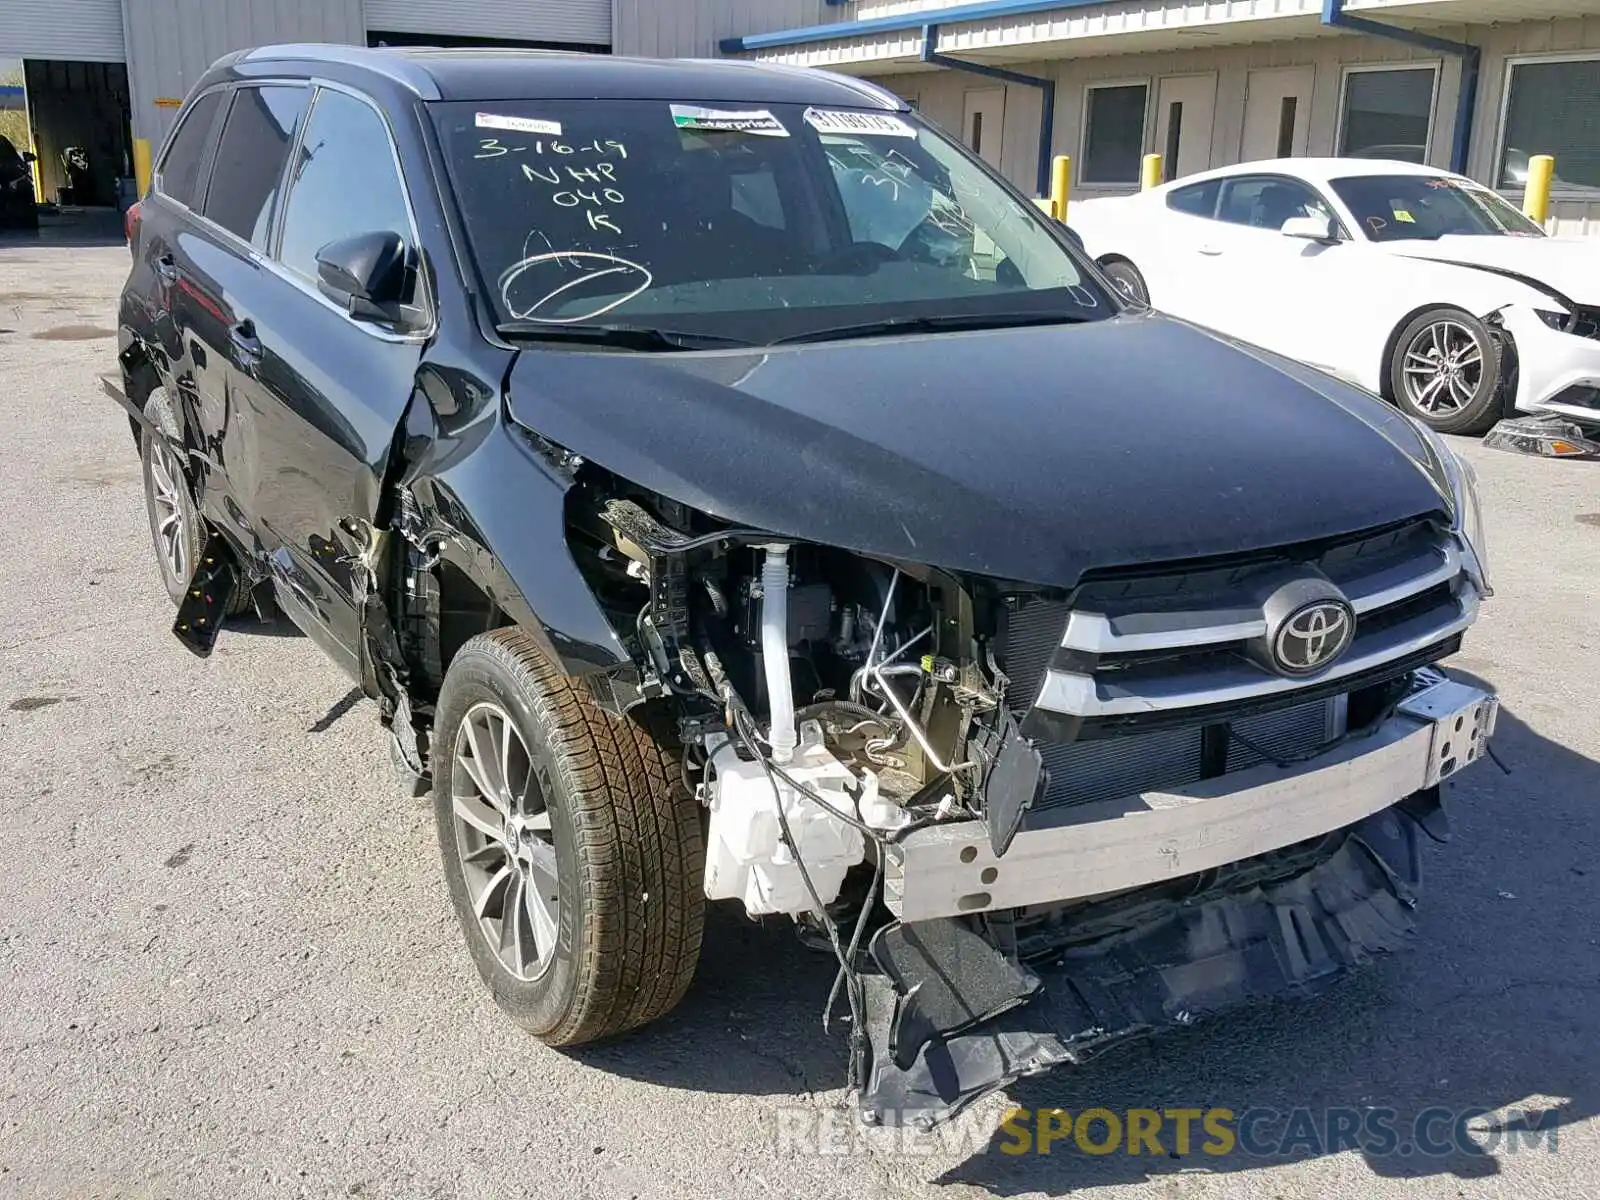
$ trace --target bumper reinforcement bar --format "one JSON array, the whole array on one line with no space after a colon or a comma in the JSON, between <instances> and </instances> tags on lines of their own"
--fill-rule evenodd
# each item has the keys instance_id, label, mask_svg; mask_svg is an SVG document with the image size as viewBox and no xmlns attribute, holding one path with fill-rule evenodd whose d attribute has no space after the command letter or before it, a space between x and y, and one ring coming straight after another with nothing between
<instances>
[{"instance_id":1,"label":"bumper reinforcement bar","mask_svg":"<svg viewBox=\"0 0 1600 1200\"><path fill-rule=\"evenodd\" d=\"M1349 739L1313 759L1288 767L1266 764L1180 788L1053 810L1033 818L1017 833L1003 856L997 855L985 823L977 820L923 827L892 845L886 869L885 902L899 920L911 922L1034 905L1063 903L1151 885L1242 860L1349 826L1437 783L1483 755L1498 712L1494 695L1434 673L1426 686L1406 697L1389 719L1371 733Z\"/></svg>"}]
</instances>

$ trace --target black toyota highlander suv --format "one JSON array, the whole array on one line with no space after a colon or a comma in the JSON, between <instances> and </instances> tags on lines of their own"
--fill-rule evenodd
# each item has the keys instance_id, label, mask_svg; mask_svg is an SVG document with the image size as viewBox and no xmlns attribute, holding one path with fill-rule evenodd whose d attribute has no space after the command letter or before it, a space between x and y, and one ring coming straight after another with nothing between
<instances>
[{"instance_id":1,"label":"black toyota highlander suv","mask_svg":"<svg viewBox=\"0 0 1600 1200\"><path fill-rule=\"evenodd\" d=\"M1005 1081L1249 998L1306 990L1405 938L1423 834L1441 833L1440 782L1484 753L1496 700L1440 672L1487 596L1473 480L1436 437L1352 386L1119 300L1058 225L966 150L883 90L850 78L741 62L668 62L536 53L285 46L229 55L195 86L130 223L133 266L120 303L120 400L142 455L151 538L182 642L205 657L229 616L248 608L295 623L376 701L402 781L432 791L448 888L476 968L502 1008L547 1044L569 1046L642 1026L678 1004L694 976L708 899L790 919L834 961L850 1071L870 1118L936 1121Z\"/></svg>"}]
</instances>

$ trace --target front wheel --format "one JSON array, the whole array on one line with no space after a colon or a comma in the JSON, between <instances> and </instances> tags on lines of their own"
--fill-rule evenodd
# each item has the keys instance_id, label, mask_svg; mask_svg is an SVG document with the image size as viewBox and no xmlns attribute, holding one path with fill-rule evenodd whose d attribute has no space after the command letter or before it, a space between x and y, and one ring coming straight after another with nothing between
<instances>
[{"instance_id":1,"label":"front wheel","mask_svg":"<svg viewBox=\"0 0 1600 1200\"><path fill-rule=\"evenodd\" d=\"M1477 434L1485 432L1501 417L1501 348L1483 322L1461 310L1440 308L1419 315L1404 328L1397 339L1388 369L1392 396L1403 409L1438 432L1453 434Z\"/></svg>"},{"instance_id":2,"label":"front wheel","mask_svg":"<svg viewBox=\"0 0 1600 1200\"><path fill-rule=\"evenodd\" d=\"M1150 302L1148 286L1141 272L1129 261L1122 259L1114 259L1101 264L1101 270L1119 291L1128 299L1139 305L1148 306Z\"/></svg>"},{"instance_id":3,"label":"front wheel","mask_svg":"<svg viewBox=\"0 0 1600 1200\"><path fill-rule=\"evenodd\" d=\"M663 1016L680 1002L693 977L702 940L704 847L698 810L682 784L669 733L654 733L632 717L616 718L600 709L583 684L565 677L520 629L501 629L472 638L451 661L438 701L434 743L434 808L449 893L479 975L502 1010L549 1046L576 1045L624 1032Z\"/></svg>"}]
</instances>

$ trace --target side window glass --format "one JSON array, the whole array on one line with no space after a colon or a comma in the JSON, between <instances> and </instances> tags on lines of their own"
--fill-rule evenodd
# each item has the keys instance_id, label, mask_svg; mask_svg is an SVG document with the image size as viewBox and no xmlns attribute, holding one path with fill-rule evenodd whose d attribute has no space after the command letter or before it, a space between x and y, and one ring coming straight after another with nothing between
<instances>
[{"instance_id":1,"label":"side window glass","mask_svg":"<svg viewBox=\"0 0 1600 1200\"><path fill-rule=\"evenodd\" d=\"M1221 186L1221 180L1214 180L1209 182L1178 188L1169 193L1167 202L1169 209L1189 215L1210 219L1215 217L1217 200Z\"/></svg>"},{"instance_id":2,"label":"side window glass","mask_svg":"<svg viewBox=\"0 0 1600 1200\"><path fill-rule=\"evenodd\" d=\"M319 92L302 138L285 209L279 257L286 267L311 280L317 279L316 253L330 243L355 234L383 231L397 232L409 243L413 239L403 183L397 169L387 126L370 104L344 93L325 89Z\"/></svg>"},{"instance_id":3,"label":"side window glass","mask_svg":"<svg viewBox=\"0 0 1600 1200\"><path fill-rule=\"evenodd\" d=\"M1267 177L1230 181L1224 192L1219 218L1228 223L1275 231L1290 219L1308 216L1324 216L1332 218L1332 213L1319 196L1305 185L1291 179Z\"/></svg>"},{"instance_id":4,"label":"side window glass","mask_svg":"<svg viewBox=\"0 0 1600 1200\"><path fill-rule=\"evenodd\" d=\"M282 85L239 88L229 110L213 168L211 184L206 194L204 213L208 218L260 249L265 249L272 209L299 118L307 102L308 88Z\"/></svg>"},{"instance_id":5,"label":"side window glass","mask_svg":"<svg viewBox=\"0 0 1600 1200\"><path fill-rule=\"evenodd\" d=\"M180 122L163 156L157 175L157 190L180 204L193 208L197 198L203 191L199 174L217 113L226 93L222 91L212 91L195 100L180 117Z\"/></svg>"}]
</instances>

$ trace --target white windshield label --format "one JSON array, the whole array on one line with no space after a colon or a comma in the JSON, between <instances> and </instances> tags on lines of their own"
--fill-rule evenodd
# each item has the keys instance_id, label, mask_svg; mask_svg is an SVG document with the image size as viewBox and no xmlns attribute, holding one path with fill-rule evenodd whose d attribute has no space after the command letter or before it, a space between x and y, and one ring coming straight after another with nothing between
<instances>
[{"instance_id":1,"label":"white windshield label","mask_svg":"<svg viewBox=\"0 0 1600 1200\"><path fill-rule=\"evenodd\" d=\"M552 136L560 136L563 128L559 122L542 119L478 112L475 118L476 127Z\"/></svg>"},{"instance_id":2,"label":"white windshield label","mask_svg":"<svg viewBox=\"0 0 1600 1200\"><path fill-rule=\"evenodd\" d=\"M675 126L681 130L712 132L734 132L783 137L789 136L787 128L767 110L733 111L712 109L686 105L674 104L670 106Z\"/></svg>"},{"instance_id":3,"label":"white windshield label","mask_svg":"<svg viewBox=\"0 0 1600 1200\"><path fill-rule=\"evenodd\" d=\"M912 138L917 137L915 128L899 117L890 113L840 110L824 110L808 108L804 114L804 120L820 133L852 135L875 135Z\"/></svg>"}]
</instances>

